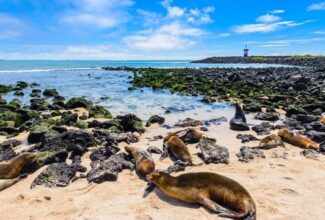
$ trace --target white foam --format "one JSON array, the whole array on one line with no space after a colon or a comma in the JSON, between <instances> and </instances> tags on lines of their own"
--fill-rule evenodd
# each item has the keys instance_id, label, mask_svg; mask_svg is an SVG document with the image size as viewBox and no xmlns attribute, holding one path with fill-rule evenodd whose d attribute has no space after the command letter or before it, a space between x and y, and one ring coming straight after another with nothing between
<instances>
[{"instance_id":1,"label":"white foam","mask_svg":"<svg viewBox=\"0 0 325 220\"><path fill-rule=\"evenodd\" d=\"M87 70L102 69L99 67L95 67L97 68L64 68L42 69L33 69L17 70L0 70L0 74L3 73L25 73L40 72L44 72L61 71L74 71Z\"/></svg>"}]
</instances>

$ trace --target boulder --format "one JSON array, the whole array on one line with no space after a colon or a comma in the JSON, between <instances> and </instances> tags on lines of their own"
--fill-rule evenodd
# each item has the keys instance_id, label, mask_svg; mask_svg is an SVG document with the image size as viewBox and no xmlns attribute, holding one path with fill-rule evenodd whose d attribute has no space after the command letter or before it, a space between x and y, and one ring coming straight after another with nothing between
<instances>
[{"instance_id":1,"label":"boulder","mask_svg":"<svg viewBox=\"0 0 325 220\"><path fill-rule=\"evenodd\" d=\"M99 165L99 166L90 170L88 174L87 175L87 180L90 182L101 183L107 181L116 181L118 177L118 174L124 169L134 169L135 167L134 163L131 162L125 159L128 155L124 154L118 154L112 156L106 160L102 161Z\"/></svg>"},{"instance_id":2,"label":"boulder","mask_svg":"<svg viewBox=\"0 0 325 220\"><path fill-rule=\"evenodd\" d=\"M73 97L75 98L71 98L66 104L66 108L69 109L79 108L80 107L88 109L92 106L92 103L83 98L79 98Z\"/></svg>"},{"instance_id":3,"label":"boulder","mask_svg":"<svg viewBox=\"0 0 325 220\"><path fill-rule=\"evenodd\" d=\"M146 128L147 127L151 126L151 124L158 123L159 125L163 125L165 121L165 118L162 117L158 115L154 115L152 116L148 119L148 120L146 124Z\"/></svg>"},{"instance_id":4,"label":"boulder","mask_svg":"<svg viewBox=\"0 0 325 220\"><path fill-rule=\"evenodd\" d=\"M239 161L246 163L248 163L255 158L265 158L265 156L263 152L261 150L249 147L245 147L245 146L240 148L240 152L237 154L236 155L239 159Z\"/></svg>"},{"instance_id":5,"label":"boulder","mask_svg":"<svg viewBox=\"0 0 325 220\"><path fill-rule=\"evenodd\" d=\"M229 162L229 152L227 148L226 147L218 146L215 139L203 137L198 145L201 151L201 158L206 164L213 163L217 164L221 163L228 164Z\"/></svg>"},{"instance_id":6,"label":"boulder","mask_svg":"<svg viewBox=\"0 0 325 220\"><path fill-rule=\"evenodd\" d=\"M191 127L202 126L203 124L203 122L201 121L189 118L186 118L186 119L178 121L175 125L177 127Z\"/></svg>"},{"instance_id":7,"label":"boulder","mask_svg":"<svg viewBox=\"0 0 325 220\"><path fill-rule=\"evenodd\" d=\"M141 119L136 116L137 115L132 114L128 114L120 117L118 118L121 119L120 124L123 128L124 131L129 132L138 132L143 133L144 131L143 125Z\"/></svg>"},{"instance_id":8,"label":"boulder","mask_svg":"<svg viewBox=\"0 0 325 220\"><path fill-rule=\"evenodd\" d=\"M60 163L55 163L50 165L32 182L31 187L32 188L33 188L38 185L42 185L42 186L50 188L59 187L64 187L68 186L72 178L75 176L76 172L73 168L73 167L64 162Z\"/></svg>"},{"instance_id":9,"label":"boulder","mask_svg":"<svg viewBox=\"0 0 325 220\"><path fill-rule=\"evenodd\" d=\"M275 121L279 120L279 118L277 114L268 112L261 112L257 113L254 117L254 119L266 121Z\"/></svg>"},{"instance_id":10,"label":"boulder","mask_svg":"<svg viewBox=\"0 0 325 220\"><path fill-rule=\"evenodd\" d=\"M104 118L108 119L112 118L112 115L105 107L101 106L97 106L99 105L95 106L94 106L90 108L89 113L89 117L100 118Z\"/></svg>"},{"instance_id":11,"label":"boulder","mask_svg":"<svg viewBox=\"0 0 325 220\"><path fill-rule=\"evenodd\" d=\"M53 97L60 94L58 92L56 89L46 89L43 91L43 95L49 97Z\"/></svg>"},{"instance_id":12,"label":"boulder","mask_svg":"<svg viewBox=\"0 0 325 220\"><path fill-rule=\"evenodd\" d=\"M275 128L273 126L272 124L271 126L271 124L267 122L263 122L263 123L253 126L252 129L254 131L258 134L256 135L266 135L270 134L271 129Z\"/></svg>"}]
</instances>

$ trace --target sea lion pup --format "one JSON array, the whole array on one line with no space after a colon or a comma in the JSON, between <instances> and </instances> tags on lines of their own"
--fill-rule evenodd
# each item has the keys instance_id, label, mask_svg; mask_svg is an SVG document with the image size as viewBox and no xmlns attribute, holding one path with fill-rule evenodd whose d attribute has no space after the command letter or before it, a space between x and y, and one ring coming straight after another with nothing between
<instances>
[{"instance_id":1,"label":"sea lion pup","mask_svg":"<svg viewBox=\"0 0 325 220\"><path fill-rule=\"evenodd\" d=\"M185 129L174 132L171 132L167 134L163 141L164 142L168 141L172 136L177 136L185 143L189 144L198 143L203 136L203 133L200 132L195 129L191 128L187 128L189 129Z\"/></svg>"},{"instance_id":2,"label":"sea lion pup","mask_svg":"<svg viewBox=\"0 0 325 220\"><path fill-rule=\"evenodd\" d=\"M280 146L285 147L285 146L280 136L279 136L275 134L272 134L260 140L259 146L253 148L264 149L266 150L271 149Z\"/></svg>"},{"instance_id":3,"label":"sea lion pup","mask_svg":"<svg viewBox=\"0 0 325 220\"><path fill-rule=\"evenodd\" d=\"M165 142L164 145L165 146L164 151L161 156L160 160L162 160L166 158L169 155L173 157L177 160L179 160L182 162L186 163L186 165L194 165L192 161L191 155L188 149L188 148L182 140L177 136L171 136L168 141Z\"/></svg>"},{"instance_id":4,"label":"sea lion pup","mask_svg":"<svg viewBox=\"0 0 325 220\"><path fill-rule=\"evenodd\" d=\"M246 122L246 118L243 110L240 104L238 103L236 103L235 106L236 110L235 115L230 121L230 127L232 130L239 131L245 131L250 130L250 129Z\"/></svg>"},{"instance_id":5,"label":"sea lion pup","mask_svg":"<svg viewBox=\"0 0 325 220\"><path fill-rule=\"evenodd\" d=\"M153 159L150 154L147 151L143 150L138 149L140 148L130 147L125 147L125 151L131 155L134 158L136 166L136 170L137 174L141 177L147 177L145 176L151 173L155 170L155 165Z\"/></svg>"},{"instance_id":6,"label":"sea lion pup","mask_svg":"<svg viewBox=\"0 0 325 220\"><path fill-rule=\"evenodd\" d=\"M219 174L204 172L183 174L177 177L174 177L162 171L155 171L147 176L147 180L155 184L163 193L172 198L177 199L190 204L199 204L212 211L217 213L221 217L225 217L237 219L242 219L250 217L250 219L256 219L256 207L252 198L245 188L235 181Z\"/></svg>"},{"instance_id":7,"label":"sea lion pup","mask_svg":"<svg viewBox=\"0 0 325 220\"><path fill-rule=\"evenodd\" d=\"M6 162L1 162L0 165L0 179L12 179L18 177L20 173L24 166L31 163L35 160L36 160L37 156L36 154L30 153L25 152L17 156Z\"/></svg>"},{"instance_id":8,"label":"sea lion pup","mask_svg":"<svg viewBox=\"0 0 325 220\"><path fill-rule=\"evenodd\" d=\"M23 179L27 177L27 174L23 174L25 175L21 175L13 179L7 180L1 183L0 184L0 191L4 190L8 188L17 183Z\"/></svg>"},{"instance_id":9,"label":"sea lion pup","mask_svg":"<svg viewBox=\"0 0 325 220\"><path fill-rule=\"evenodd\" d=\"M318 144L306 137L300 135L293 132L288 131L287 129L280 129L278 133L279 136L285 141L293 145L303 148L307 149L311 149L318 150L319 146L319 144Z\"/></svg>"}]
</instances>

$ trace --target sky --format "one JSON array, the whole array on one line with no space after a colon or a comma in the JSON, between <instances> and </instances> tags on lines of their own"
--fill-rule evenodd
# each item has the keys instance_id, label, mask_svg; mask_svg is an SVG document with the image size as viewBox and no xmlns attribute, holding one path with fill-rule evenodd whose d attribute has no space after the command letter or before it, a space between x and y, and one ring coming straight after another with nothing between
<instances>
[{"instance_id":1,"label":"sky","mask_svg":"<svg viewBox=\"0 0 325 220\"><path fill-rule=\"evenodd\" d=\"M176 59L187 60L198 59L213 56L225 56L242 55L243 48L248 45L251 55L281 55L304 54L325 55L325 1L319 0L161 0L157 1L153 0L0 0L0 59L56 59L139 60Z\"/></svg>"}]
</instances>

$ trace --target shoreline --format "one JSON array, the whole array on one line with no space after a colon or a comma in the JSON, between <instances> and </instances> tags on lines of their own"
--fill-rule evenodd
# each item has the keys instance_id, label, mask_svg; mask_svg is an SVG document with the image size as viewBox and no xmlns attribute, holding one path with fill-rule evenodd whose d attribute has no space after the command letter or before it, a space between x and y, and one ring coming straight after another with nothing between
<instances>
[{"instance_id":1,"label":"shoreline","mask_svg":"<svg viewBox=\"0 0 325 220\"><path fill-rule=\"evenodd\" d=\"M138 177L134 170L134 162L124 150L124 146L134 146L146 151L150 146L161 151L163 144L162 138L169 132L191 127L203 133L204 137L217 139L217 145L229 152L228 164L216 162L208 164L202 163L201 151L196 144L187 144L194 163L200 166L186 166L184 171L173 173L173 177L190 172L216 172L236 180L248 190L257 204L257 219L284 219L291 218L300 219L313 218L317 219L324 216L324 200L325 162L323 137L325 133L324 112L322 103L324 91L316 84L323 85L323 73L318 70L308 70L310 74L302 73L299 68L289 69L284 68L276 69L171 69L134 68L129 70L134 71L133 88L145 86L157 89L166 88L181 94L201 95L206 98L207 93L211 102L215 93L210 95L215 89L226 102L236 101L237 90L246 96L239 97L246 105L248 124L252 130L240 132L229 129L229 120L234 114L234 110L230 111L231 115L215 115L211 112L211 120L205 120L201 113L189 120L183 121L177 126L178 119L185 119L187 115L186 111L181 117L165 115L163 119L156 115L149 119L152 125L144 127L145 122L133 114L119 115L112 115L107 108L98 105L86 99L74 97L67 101L56 89L34 90L30 93L30 104L25 106L16 99L8 103L5 99L0 99L0 131L8 137L9 143L0 135L1 150L0 155L4 162L21 153L22 148L31 153L38 155L38 159L24 168L20 174L28 174L27 178L0 193L0 199L5 204L0 207L0 218L9 219L67 219L80 218L95 219L110 218L143 220L150 219L223 219L199 206L187 204L168 198L157 188L144 199L143 194L148 183ZM277 133L280 128L296 131L316 141L320 146L318 151L299 148L286 143L286 147L279 147L269 150L261 150L245 163L237 156L244 147L256 147L260 141L241 142L237 135L252 135L260 139L268 135ZM302 80L309 86L305 89L295 88L291 92L301 99L293 99L280 93L274 96L278 87L271 88L272 83L279 83L286 76L289 83L293 78L296 86ZM21 92L35 85L20 81L13 86L1 85L2 92ZM159 161L160 154L151 153L157 169L165 170L174 164L169 158ZM246 83L255 80L264 80L262 85ZM309 99L316 96L320 105L308 106L317 102ZM293 110L288 107L293 103L297 105ZM253 108L252 103L261 105ZM229 95L223 96L230 91L234 91ZM263 95L269 98L259 99ZM304 209L296 210L303 205ZM278 108L280 102L283 108ZM269 102L275 105L268 106ZM221 91L228 88L232 90Z\"/></svg>"}]
</instances>

